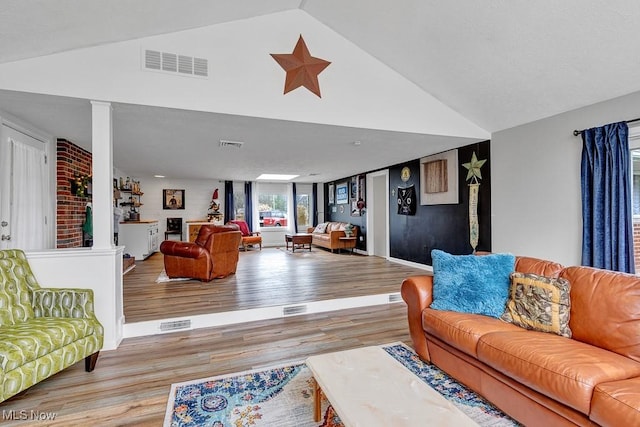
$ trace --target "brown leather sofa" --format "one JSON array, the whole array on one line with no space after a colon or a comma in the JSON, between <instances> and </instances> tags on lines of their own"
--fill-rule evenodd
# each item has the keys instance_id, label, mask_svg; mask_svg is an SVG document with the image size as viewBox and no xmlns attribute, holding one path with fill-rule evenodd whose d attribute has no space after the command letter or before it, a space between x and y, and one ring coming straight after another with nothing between
<instances>
[{"instance_id":1,"label":"brown leather sofa","mask_svg":"<svg viewBox=\"0 0 640 427\"><path fill-rule=\"evenodd\" d=\"M239 255L239 248L242 236L236 225L202 225L194 243L166 240L160 246L160 250L164 255L164 263L167 276L171 278L192 278L204 281L210 281L216 278L222 278L236 272Z\"/></svg>"},{"instance_id":2,"label":"brown leather sofa","mask_svg":"<svg viewBox=\"0 0 640 427\"><path fill-rule=\"evenodd\" d=\"M358 226L353 225L353 235L354 239L340 239L346 237L345 228L348 224L344 222L327 222L318 225L318 226L308 228L307 232L312 234L312 244L318 246L323 247L332 251L344 249L352 249L356 247L358 232Z\"/></svg>"},{"instance_id":3,"label":"brown leather sofa","mask_svg":"<svg viewBox=\"0 0 640 427\"><path fill-rule=\"evenodd\" d=\"M409 277L402 282L401 294L408 306L409 327L414 347L421 359L434 364L481 395L524 425L565 426L623 426L640 425L640 277L586 267L563 267L556 263L528 257L516 257L515 271L552 277L561 277L569 280L571 305L569 325L572 331L572 338L524 329L493 317L431 309L433 276L428 275Z\"/></svg>"}]
</instances>

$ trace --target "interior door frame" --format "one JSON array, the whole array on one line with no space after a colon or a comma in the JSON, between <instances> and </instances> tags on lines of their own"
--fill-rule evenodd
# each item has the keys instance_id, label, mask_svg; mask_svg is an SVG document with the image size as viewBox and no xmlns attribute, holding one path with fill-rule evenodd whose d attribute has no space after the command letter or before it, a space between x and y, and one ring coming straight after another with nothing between
<instances>
[{"instance_id":1,"label":"interior door frame","mask_svg":"<svg viewBox=\"0 0 640 427\"><path fill-rule=\"evenodd\" d=\"M38 129L34 126L19 119L1 110L0 111L0 143L4 144L9 137L5 129L8 128L12 131L21 133L44 144L44 150L47 160L46 165L49 185L46 192L48 200L46 202L47 207L44 213L47 219L47 234L45 237L45 242L46 248L52 249L56 247L56 232L57 228L56 211L56 190L57 186L56 177L56 160L55 152L56 148L55 139L50 135ZM10 194L10 183L0 174L0 194L5 195ZM0 166L1 170L8 170L9 165L7 156L9 152L3 153L0 150ZM0 201L0 217L7 214L1 209L10 209L6 201ZM5 248L4 242L0 242L0 248ZM6 247L12 247L9 243Z\"/></svg>"}]
</instances>

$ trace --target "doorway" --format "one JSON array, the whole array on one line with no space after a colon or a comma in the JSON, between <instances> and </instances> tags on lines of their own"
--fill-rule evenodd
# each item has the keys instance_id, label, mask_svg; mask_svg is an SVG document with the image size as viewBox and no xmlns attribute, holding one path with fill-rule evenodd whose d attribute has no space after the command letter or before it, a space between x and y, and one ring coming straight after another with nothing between
<instances>
[{"instance_id":1,"label":"doorway","mask_svg":"<svg viewBox=\"0 0 640 427\"><path fill-rule=\"evenodd\" d=\"M389 258L389 225L388 170L375 172L367 175L367 250L368 254L385 258Z\"/></svg>"},{"instance_id":2,"label":"doorway","mask_svg":"<svg viewBox=\"0 0 640 427\"><path fill-rule=\"evenodd\" d=\"M50 169L47 157L49 141L15 125L3 121L0 131L0 184L1 188L0 199L0 249L18 248L26 251L52 248L52 231Z\"/></svg>"}]
</instances>

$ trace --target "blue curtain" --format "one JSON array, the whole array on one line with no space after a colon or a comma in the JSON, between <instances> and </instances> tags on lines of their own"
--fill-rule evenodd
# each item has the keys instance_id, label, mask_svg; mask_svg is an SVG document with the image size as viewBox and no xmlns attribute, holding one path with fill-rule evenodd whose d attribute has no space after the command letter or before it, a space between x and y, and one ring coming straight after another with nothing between
<instances>
[{"instance_id":1,"label":"blue curtain","mask_svg":"<svg viewBox=\"0 0 640 427\"><path fill-rule=\"evenodd\" d=\"M293 215L294 233L297 233L298 228L297 213L297 194L296 183L292 183L293 203Z\"/></svg>"},{"instance_id":2,"label":"blue curtain","mask_svg":"<svg viewBox=\"0 0 640 427\"><path fill-rule=\"evenodd\" d=\"M313 183L312 186L312 196L313 210L312 223L313 227L317 226L318 224L318 187L317 183Z\"/></svg>"},{"instance_id":3,"label":"blue curtain","mask_svg":"<svg viewBox=\"0 0 640 427\"><path fill-rule=\"evenodd\" d=\"M581 172L583 230L582 265L630 273L635 273L633 249L632 203L630 154L628 144L628 126L624 121L582 131L583 146Z\"/></svg>"},{"instance_id":4,"label":"blue curtain","mask_svg":"<svg viewBox=\"0 0 640 427\"><path fill-rule=\"evenodd\" d=\"M250 230L253 230L253 219L252 196L252 184L250 181L246 181L244 185L245 203L245 220L249 226Z\"/></svg>"},{"instance_id":5,"label":"blue curtain","mask_svg":"<svg viewBox=\"0 0 640 427\"><path fill-rule=\"evenodd\" d=\"M225 201L224 210L225 222L235 219L234 208L233 181L225 181Z\"/></svg>"}]
</instances>

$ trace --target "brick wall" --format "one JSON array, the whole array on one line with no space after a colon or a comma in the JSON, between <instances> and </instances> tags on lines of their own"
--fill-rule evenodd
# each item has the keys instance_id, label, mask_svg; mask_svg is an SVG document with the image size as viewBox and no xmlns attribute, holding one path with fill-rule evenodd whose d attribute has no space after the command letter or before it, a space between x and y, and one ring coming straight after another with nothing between
<instances>
[{"instance_id":1,"label":"brick wall","mask_svg":"<svg viewBox=\"0 0 640 427\"><path fill-rule=\"evenodd\" d=\"M64 139L57 139L57 161L56 165L57 175L57 204L56 208L57 224L57 248L83 247L83 235L82 228L85 218L86 204L91 201L91 196L79 197L71 192L71 180L80 175L91 175L92 157L91 153Z\"/></svg>"}]
</instances>

